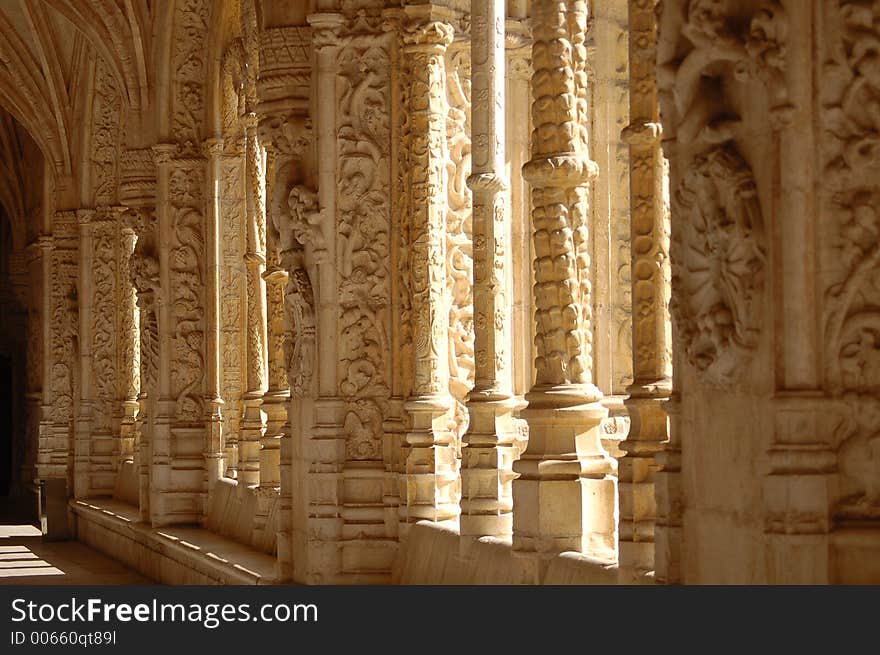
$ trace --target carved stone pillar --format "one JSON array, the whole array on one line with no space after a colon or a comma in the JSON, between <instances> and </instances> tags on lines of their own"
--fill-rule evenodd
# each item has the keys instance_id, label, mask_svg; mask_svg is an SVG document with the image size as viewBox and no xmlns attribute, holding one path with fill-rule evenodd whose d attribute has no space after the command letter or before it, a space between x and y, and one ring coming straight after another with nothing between
<instances>
[{"instance_id":1,"label":"carved stone pillar","mask_svg":"<svg viewBox=\"0 0 880 655\"><path fill-rule=\"evenodd\" d=\"M136 444L136 423L139 405L138 400L141 390L141 352L139 314L137 306L137 291L132 282L132 258L135 251L137 236L134 226L125 222L125 207L116 207L116 223L120 228L120 250L118 275L118 308L117 312L118 340L118 360L119 370L117 390L118 398L121 405L121 414L114 466L118 476L122 462L130 462L134 460Z\"/></svg>"},{"instance_id":2,"label":"carved stone pillar","mask_svg":"<svg viewBox=\"0 0 880 655\"><path fill-rule=\"evenodd\" d=\"M833 551L840 527L832 519L837 491L835 443L843 435L835 429L835 403L824 397L833 385L822 367L822 355L835 348L833 332L817 320L826 308L843 320L847 310L828 302L838 289L847 298L864 297L834 277L854 261L837 253L823 263L820 256L846 239L830 207L866 197L857 171L876 170L877 158L874 148L833 149L826 160L819 141L848 133L833 96L853 99L850 73L827 81L847 47L834 40L849 11L822 17L822 11L838 12L839 6L822 2L823 7L772 0L755 4L662 2L656 53L664 148L670 167L672 298L675 344L673 401L669 404L670 438L664 451L656 455L656 580L669 583L828 583L842 561ZM876 348L860 312L852 346L835 355ZM857 5L850 35L860 41L870 12ZM848 156L872 158L846 170ZM855 183L854 198L834 185ZM865 226L875 219L853 213L853 221ZM821 125L826 110L834 127ZM866 389L863 378L852 388Z\"/></svg>"},{"instance_id":3,"label":"carved stone pillar","mask_svg":"<svg viewBox=\"0 0 880 655\"><path fill-rule=\"evenodd\" d=\"M223 139L208 139L203 145L207 157L206 194L207 205L206 220L205 300L206 304L206 372L207 430L204 452L206 484L209 498L215 483L221 478L224 472L223 441L223 427L222 367L221 363L222 349L221 263L223 214L222 192L223 176Z\"/></svg>"},{"instance_id":4,"label":"carved stone pillar","mask_svg":"<svg viewBox=\"0 0 880 655\"><path fill-rule=\"evenodd\" d=\"M534 279L532 268L531 203L528 185L519 173L511 175L509 181L510 243L512 249L508 271L511 306L511 344L512 386L521 407L525 407L524 397L532 385L534 370L534 340L532 294ZM531 43L531 34L525 17L527 8L520 1L515 18L508 20L506 31L506 52L505 153L511 171L518 173L529 159L531 121L530 117ZM527 428L522 421L520 425L522 432L516 446L516 458L525 446Z\"/></svg>"},{"instance_id":5,"label":"carved stone pillar","mask_svg":"<svg viewBox=\"0 0 880 655\"><path fill-rule=\"evenodd\" d=\"M77 410L74 426L73 471L74 478L73 493L75 498L87 498L90 494L90 480L92 448L91 437L92 419L95 402L92 385L92 335L93 274L92 227L90 223L95 216L94 209L78 209L76 213L79 237L79 257L77 298L79 299L76 334L79 347L78 378L78 389Z\"/></svg>"},{"instance_id":6,"label":"carved stone pillar","mask_svg":"<svg viewBox=\"0 0 880 655\"><path fill-rule=\"evenodd\" d=\"M598 172L588 153L585 38L588 18L584 1L568 0L564 2L538 3L533 8L533 118L532 159L522 170L533 191L533 209L535 288L535 314L537 329L536 384L526 397L529 407L521 413L530 426L527 450L513 468L522 476L514 481L514 550L526 557L527 580L539 580L545 558L568 549L606 558L613 556L616 543L616 491L611 460L600 444L601 422L608 412L599 402L601 394L592 381L590 272L588 223L589 211L589 183Z\"/></svg>"},{"instance_id":7,"label":"carved stone pillar","mask_svg":"<svg viewBox=\"0 0 880 655\"><path fill-rule=\"evenodd\" d=\"M406 439L409 449L401 482L401 537L405 537L408 526L419 520L443 521L458 518L456 459L449 424L449 412L454 404L448 386L449 367L448 348L449 315L446 294L445 188L444 183L446 116L444 97L445 79L444 53L454 34L448 15L433 7L406 7L402 54L407 63L410 85L407 108L410 129L404 137L409 158L408 205L410 210L409 279L412 308L413 359L414 363L412 394L405 404L411 423Z\"/></svg>"},{"instance_id":8,"label":"carved stone pillar","mask_svg":"<svg viewBox=\"0 0 880 655\"><path fill-rule=\"evenodd\" d=\"M44 395L44 422L41 426L40 450L38 454L38 469L40 479L61 478L67 481L69 493L73 488L73 438L74 402L78 323L78 295L77 291L79 243L76 212L60 211L55 214L52 225L52 238L43 240L43 248L51 250L51 257L45 257L43 271L50 294L48 298L47 320L44 327L46 338L45 376L49 383L49 393Z\"/></svg>"},{"instance_id":9,"label":"carved stone pillar","mask_svg":"<svg viewBox=\"0 0 880 655\"><path fill-rule=\"evenodd\" d=\"M261 451L261 486L266 497L276 491L270 488L274 479L279 487L276 504L278 564L281 580L302 579L308 575L307 554L308 517L321 512L310 506L310 473L323 465L313 466L315 452L304 453L313 422L316 370L314 268L306 270L305 247L297 235L307 242L314 231L305 216L317 213L317 207L309 206L316 195L303 185L314 186L312 158L312 132L308 116L313 77L312 28L304 25L264 29L261 34L258 114L264 117L260 137L267 150L267 297L269 360L269 390L264 396L263 408L267 415L267 427ZM330 89L337 54L332 50L324 55L315 54L320 67L328 71L322 87ZM294 214L306 221L306 231L294 233L291 218ZM328 47L335 47L333 35L336 18L330 18ZM278 478L272 477L277 456ZM335 455L335 449L324 449L321 456L329 452ZM320 111L323 116L327 107L322 101ZM319 34L324 23L317 18ZM324 172L336 159L333 154ZM324 131L332 132L332 121Z\"/></svg>"},{"instance_id":10,"label":"carved stone pillar","mask_svg":"<svg viewBox=\"0 0 880 655\"><path fill-rule=\"evenodd\" d=\"M627 389L632 382L632 325L630 231L629 148L620 135L630 121L627 0L608 0L590 4L590 25L587 37L587 76L590 83L588 101L591 117L590 150L601 174L594 180L591 189L590 241L594 382L603 394L602 402L609 410L609 417L603 423L603 446L614 459L623 456L618 446L625 438L629 428L629 415L624 405Z\"/></svg>"},{"instance_id":11,"label":"carved stone pillar","mask_svg":"<svg viewBox=\"0 0 880 655\"><path fill-rule=\"evenodd\" d=\"M266 413L262 410L263 394L268 390L266 284L262 276L266 265L266 229L265 174L262 149L258 137L258 122L256 114L249 114L246 119L247 239L245 258L247 282L247 326L246 333L247 355L247 388L243 400L244 409L238 446L238 480L243 485L260 484L260 444L266 429Z\"/></svg>"},{"instance_id":12,"label":"carved stone pillar","mask_svg":"<svg viewBox=\"0 0 880 655\"><path fill-rule=\"evenodd\" d=\"M47 281L43 279L43 259L50 256L49 251L42 248L41 239L37 238L28 245L26 250L27 266L26 270L27 280L25 292L28 298L26 365L27 392L25 397L26 407L26 422L25 431L27 442L25 459L21 474L22 482L29 487L37 478L37 456L39 448L39 439L42 397L46 386L43 374L43 360L47 354L42 348L43 326L45 320L43 295Z\"/></svg>"},{"instance_id":13,"label":"carved stone pillar","mask_svg":"<svg viewBox=\"0 0 880 655\"><path fill-rule=\"evenodd\" d=\"M262 488L271 489L279 487L281 479L280 463L280 450L284 427L287 420L287 405L290 395L285 351L287 338L284 304L284 290L288 281L288 274L280 265L280 253L276 230L270 228L267 232L267 266L263 275L266 285L267 308L268 390L264 395L262 407L266 415L266 428L260 450L260 484ZM267 198L272 198L276 174L277 156L273 148L269 148L267 154L266 178L267 182Z\"/></svg>"},{"instance_id":14,"label":"carved stone pillar","mask_svg":"<svg viewBox=\"0 0 880 655\"><path fill-rule=\"evenodd\" d=\"M661 133L655 69L657 32L654 2L629 2L630 102L631 123L621 135L630 147L632 317L633 384L628 389L629 397L625 402L630 415L630 431L620 448L626 453L619 463L620 520L619 525L619 563L622 583L631 584L644 579L644 574L654 570L654 526L657 510L654 490L656 465L655 457L669 437L664 401L671 394L671 327L668 307L671 276L669 261L669 214L668 169L660 147Z\"/></svg>"},{"instance_id":15,"label":"carved stone pillar","mask_svg":"<svg viewBox=\"0 0 880 655\"><path fill-rule=\"evenodd\" d=\"M460 531L465 546L483 535L509 539L512 533L512 464L516 427L512 413L516 404L512 397L510 375L510 346L508 328L507 268L508 262L507 220L504 140L505 136L505 4L503 0L472 3L472 172L467 182L473 193L473 268L475 383L468 397L469 422L463 451L461 516Z\"/></svg>"},{"instance_id":16,"label":"carved stone pillar","mask_svg":"<svg viewBox=\"0 0 880 655\"><path fill-rule=\"evenodd\" d=\"M125 150L121 158L120 200L126 208L122 219L123 229L132 231L134 240L128 266L128 279L135 298L137 335L132 337L138 346L132 361L138 362L138 386L136 419L133 427L134 457L138 479L138 504L142 521L149 521L151 442L153 422L156 418L155 405L157 399L158 347L157 298L160 286L155 210L156 194L156 169L153 151L149 148Z\"/></svg>"},{"instance_id":17,"label":"carved stone pillar","mask_svg":"<svg viewBox=\"0 0 880 655\"><path fill-rule=\"evenodd\" d=\"M396 524L387 524L384 500L385 457L384 446L391 382L391 274L390 127L393 115L389 95L389 46L392 36L384 32L382 18L374 12L367 18L347 21L341 33L336 90L336 229L338 309L337 314L339 394L344 403L345 462L342 477L344 493L340 579L346 581L387 582L397 548Z\"/></svg>"},{"instance_id":18,"label":"carved stone pillar","mask_svg":"<svg viewBox=\"0 0 880 655\"><path fill-rule=\"evenodd\" d=\"M150 489L152 454L152 439L156 416L158 393L159 344L157 307L160 288L158 250L154 208L148 205L128 212L126 219L137 237L132 255L130 277L137 299L139 337L140 391L138 395L138 410L136 428L139 500L140 518L144 521L150 521Z\"/></svg>"},{"instance_id":19,"label":"carved stone pillar","mask_svg":"<svg viewBox=\"0 0 880 655\"><path fill-rule=\"evenodd\" d=\"M314 71L316 96L313 103L317 158L317 194L301 184L293 187L287 199L295 245L282 254L282 264L289 274L286 302L296 318L292 322L296 329L290 366L293 475L297 486L293 491L293 502L301 505L293 510L294 580L311 582L334 579L341 569L340 542L343 536L345 441L344 421L345 405L339 394L338 319L339 315L337 231L337 111L336 88L338 71L339 33L344 23L343 15L333 13L321 13L308 16L316 62Z\"/></svg>"},{"instance_id":20,"label":"carved stone pillar","mask_svg":"<svg viewBox=\"0 0 880 655\"><path fill-rule=\"evenodd\" d=\"M206 356L205 341L205 223L204 218L205 158L189 145L161 144L155 147L157 167L157 199L160 288L164 291L158 298L158 318L159 352L157 413L153 428L150 508L154 525L200 521L203 512L205 496L204 454L207 411L205 405Z\"/></svg>"},{"instance_id":21,"label":"carved stone pillar","mask_svg":"<svg viewBox=\"0 0 880 655\"><path fill-rule=\"evenodd\" d=\"M84 293L88 295L89 333L90 346L88 355L91 372L89 377L90 417L90 468L89 485L92 495L112 494L118 469L113 464L113 452L119 448L119 431L123 408L119 402L118 383L118 342L119 328L117 322L118 309L120 230L118 211L110 207L101 205L93 214L88 226L91 251L90 263L91 269L89 284Z\"/></svg>"}]
</instances>

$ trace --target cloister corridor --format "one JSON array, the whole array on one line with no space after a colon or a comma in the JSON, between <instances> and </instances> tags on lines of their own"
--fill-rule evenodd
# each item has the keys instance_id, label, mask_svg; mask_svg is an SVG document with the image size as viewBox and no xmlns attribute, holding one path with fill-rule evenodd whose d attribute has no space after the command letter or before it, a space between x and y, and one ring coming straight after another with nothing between
<instances>
[{"instance_id":1,"label":"cloister corridor","mask_svg":"<svg viewBox=\"0 0 880 655\"><path fill-rule=\"evenodd\" d=\"M880 584L880 3L861 0L0 0L0 582L357 585Z\"/></svg>"}]
</instances>

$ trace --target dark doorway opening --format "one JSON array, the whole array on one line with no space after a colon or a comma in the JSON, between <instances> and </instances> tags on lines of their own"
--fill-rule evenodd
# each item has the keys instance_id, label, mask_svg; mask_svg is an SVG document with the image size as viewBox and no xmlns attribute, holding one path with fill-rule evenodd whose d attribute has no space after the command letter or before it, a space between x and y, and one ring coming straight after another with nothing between
<instances>
[{"instance_id":1,"label":"dark doorway opening","mask_svg":"<svg viewBox=\"0 0 880 655\"><path fill-rule=\"evenodd\" d=\"M0 355L0 495L5 496L10 495L12 478L13 454L12 392L12 362L9 357Z\"/></svg>"}]
</instances>

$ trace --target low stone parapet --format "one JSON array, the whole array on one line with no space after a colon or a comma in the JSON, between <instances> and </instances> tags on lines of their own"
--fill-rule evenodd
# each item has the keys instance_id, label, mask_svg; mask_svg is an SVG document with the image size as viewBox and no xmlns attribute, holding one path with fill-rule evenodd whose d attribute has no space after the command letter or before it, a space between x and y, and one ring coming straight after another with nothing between
<instances>
[{"instance_id":1,"label":"low stone parapet","mask_svg":"<svg viewBox=\"0 0 880 655\"><path fill-rule=\"evenodd\" d=\"M206 585L214 584L237 585L277 584L278 580L275 558L250 547L196 526L174 526L155 528L139 521L138 508L117 500L103 498L71 501L71 506L75 519L77 539L118 560L159 583Z\"/></svg>"}]
</instances>

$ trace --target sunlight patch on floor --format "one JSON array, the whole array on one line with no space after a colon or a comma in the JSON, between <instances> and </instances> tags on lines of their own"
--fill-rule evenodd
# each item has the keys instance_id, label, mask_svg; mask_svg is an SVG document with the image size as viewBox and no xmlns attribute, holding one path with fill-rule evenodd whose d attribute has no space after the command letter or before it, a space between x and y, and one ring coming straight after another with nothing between
<instances>
[{"instance_id":1,"label":"sunlight patch on floor","mask_svg":"<svg viewBox=\"0 0 880 655\"><path fill-rule=\"evenodd\" d=\"M24 545L3 545L0 541L0 579L5 578L66 575L64 572L41 558ZM36 527L29 525L0 525L0 539L20 537L41 537L41 531Z\"/></svg>"}]
</instances>

